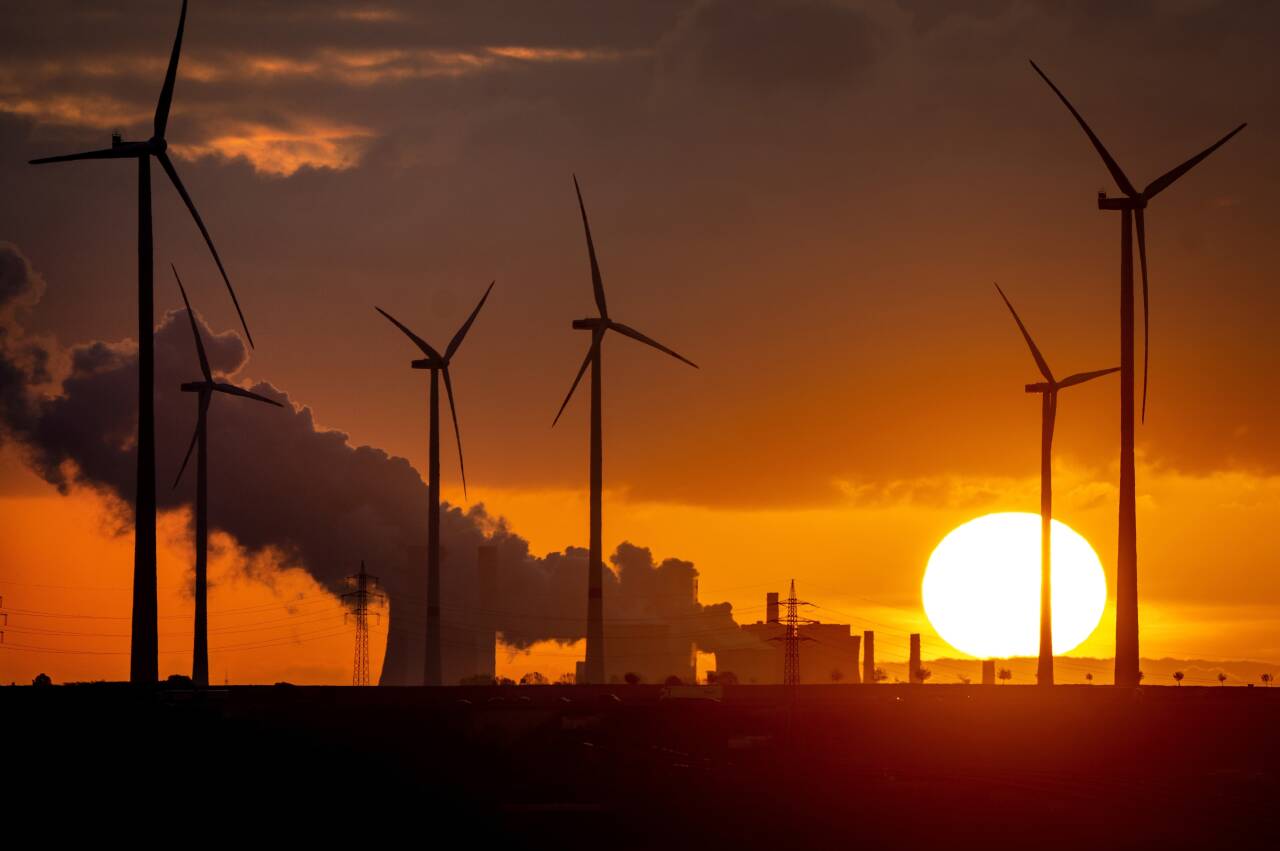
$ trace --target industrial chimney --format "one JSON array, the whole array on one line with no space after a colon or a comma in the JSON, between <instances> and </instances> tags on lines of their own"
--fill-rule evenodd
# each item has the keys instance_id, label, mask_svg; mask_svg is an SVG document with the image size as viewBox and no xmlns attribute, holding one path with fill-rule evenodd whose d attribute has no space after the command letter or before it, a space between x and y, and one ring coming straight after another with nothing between
<instances>
[{"instance_id":1,"label":"industrial chimney","mask_svg":"<svg viewBox=\"0 0 1280 851\"><path fill-rule=\"evenodd\" d=\"M921 666L921 651L920 634L910 634L910 653L908 674L910 683L915 684L922 682L919 677L919 673Z\"/></svg>"},{"instance_id":2,"label":"industrial chimney","mask_svg":"<svg viewBox=\"0 0 1280 851\"><path fill-rule=\"evenodd\" d=\"M863 635L863 673L862 682L866 684L873 684L876 682L875 673L875 650L874 645L875 635L873 630L866 630Z\"/></svg>"},{"instance_id":3,"label":"industrial chimney","mask_svg":"<svg viewBox=\"0 0 1280 851\"><path fill-rule=\"evenodd\" d=\"M986 659L982 661L982 674L981 681L983 685L996 685L996 671L994 659Z\"/></svg>"},{"instance_id":4,"label":"industrial chimney","mask_svg":"<svg viewBox=\"0 0 1280 851\"><path fill-rule=\"evenodd\" d=\"M766 598L766 623L779 623L779 592L768 592Z\"/></svg>"}]
</instances>

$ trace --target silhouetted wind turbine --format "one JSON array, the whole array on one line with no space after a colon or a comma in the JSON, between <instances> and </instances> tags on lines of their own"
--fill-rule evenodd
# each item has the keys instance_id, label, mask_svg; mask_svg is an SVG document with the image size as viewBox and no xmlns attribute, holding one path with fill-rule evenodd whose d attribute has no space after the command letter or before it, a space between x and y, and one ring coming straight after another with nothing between
<instances>
[{"instance_id":1,"label":"silhouetted wind turbine","mask_svg":"<svg viewBox=\"0 0 1280 851\"><path fill-rule=\"evenodd\" d=\"M1144 380L1142 414L1145 421L1149 315L1144 212L1149 201L1193 168L1247 125L1243 123L1209 147L1150 183L1141 192L1136 189L1081 115L1040 68L1032 61L1032 66L1073 115L1087 136L1124 197L1109 197L1102 191L1098 195L1099 210L1121 210L1121 445L1117 585L1117 623L1115 683L1121 686L1137 686L1139 682L1139 660L1136 523L1136 486L1134 444L1134 312L1132 234L1136 227L1143 285L1144 331Z\"/></svg>"},{"instance_id":2,"label":"silhouetted wind turbine","mask_svg":"<svg viewBox=\"0 0 1280 851\"><path fill-rule=\"evenodd\" d=\"M253 342L228 276L202 220L166 152L165 135L175 83L187 8L184 0L168 68L156 108L152 137L146 141L126 142L113 133L111 148L29 161L34 164L93 159L136 159L138 163L138 281L139 407L135 509L135 547L130 680L136 683L156 682L158 675L155 520L156 508L154 406L154 359L153 268L150 160L155 157L169 177L190 212L206 242L223 277L251 346Z\"/></svg>"},{"instance_id":3,"label":"silhouetted wind turbine","mask_svg":"<svg viewBox=\"0 0 1280 851\"><path fill-rule=\"evenodd\" d=\"M601 416L602 342L607 331L612 330L652 347L696 368L696 364L632 328L612 320L608 315L603 285L582 196L575 175L574 183L583 222L590 262L594 294L599 316L572 321L573 329L592 331L591 345L553 423L553 427L560 417L589 366L591 370L590 494L589 560L588 569L588 608L585 665L585 675L587 683L605 683L602 596L603 577L602 544L602 420Z\"/></svg>"},{"instance_id":4,"label":"silhouetted wind turbine","mask_svg":"<svg viewBox=\"0 0 1280 851\"><path fill-rule=\"evenodd\" d=\"M374 308L411 339L426 357L412 362L412 368L431 370L429 401L429 466L428 543L426 646L424 665L424 684L430 686L443 685L440 606L440 538L439 531L440 509L439 414L439 380L442 375L455 431L463 489L466 498L466 482L461 439L449 370L450 362L482 308L495 283L491 282L476 307L451 340L443 355L381 308Z\"/></svg>"},{"instance_id":5,"label":"silhouetted wind turbine","mask_svg":"<svg viewBox=\"0 0 1280 851\"><path fill-rule=\"evenodd\" d=\"M197 473L195 563L195 614L192 679L196 688L206 688L208 684L207 568L207 416L213 392L218 392L247 398L282 408L280 403L231 384L214 381L198 327L186 293L175 267L171 265L188 313L203 378L199 381L181 384L181 391L198 393L198 417L193 437L174 482L174 488L178 485L194 450L198 447L197 458Z\"/></svg>"},{"instance_id":6,"label":"silhouetted wind turbine","mask_svg":"<svg viewBox=\"0 0 1280 851\"><path fill-rule=\"evenodd\" d=\"M1041 553L1040 638L1037 677L1040 685L1054 685L1051 598L1052 444L1056 415L1057 397L1060 390L1118 371L1118 367L1071 375L1059 381L1055 379L1046 361L1014 308L997 283L997 289L1017 324L1045 381L1026 385L1025 392L1042 394L1041 513L1042 524Z\"/></svg>"}]
</instances>

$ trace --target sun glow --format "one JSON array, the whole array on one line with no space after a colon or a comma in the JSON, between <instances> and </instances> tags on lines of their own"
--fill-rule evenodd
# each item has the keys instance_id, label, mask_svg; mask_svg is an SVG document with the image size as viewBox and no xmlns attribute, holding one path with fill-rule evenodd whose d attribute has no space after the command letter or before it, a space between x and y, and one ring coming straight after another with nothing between
<instances>
[{"instance_id":1,"label":"sun glow","mask_svg":"<svg viewBox=\"0 0 1280 851\"><path fill-rule=\"evenodd\" d=\"M983 516L957 527L940 542L929 559L922 585L923 603L930 622L944 640L964 653L981 658L1037 655L1039 647L1040 544L1040 515L1029 513L1000 513ZM1089 637L1100 621L1107 598L1106 579L1099 558L1087 540L1063 523L1053 520L1051 541L1053 648L1055 655L1069 652Z\"/></svg>"}]
</instances>

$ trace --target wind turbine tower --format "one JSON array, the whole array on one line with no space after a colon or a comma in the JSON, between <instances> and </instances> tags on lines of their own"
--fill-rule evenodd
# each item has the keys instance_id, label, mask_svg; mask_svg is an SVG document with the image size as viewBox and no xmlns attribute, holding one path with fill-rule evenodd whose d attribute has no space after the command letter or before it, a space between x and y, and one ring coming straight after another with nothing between
<instances>
[{"instance_id":1,"label":"wind turbine tower","mask_svg":"<svg viewBox=\"0 0 1280 851\"><path fill-rule=\"evenodd\" d=\"M584 679L587 683L598 684L605 683L603 593L602 495L603 487L602 456L602 345L606 332L613 331L654 348L695 368L696 364L681 355L630 327L609 318L603 284L582 195L575 175L574 182L588 248L594 296L599 316L572 321L574 330L589 330L592 335L591 344L570 389L553 422L553 428L563 413L587 369L591 368L591 398L589 498L589 541L587 622Z\"/></svg>"}]
</instances>

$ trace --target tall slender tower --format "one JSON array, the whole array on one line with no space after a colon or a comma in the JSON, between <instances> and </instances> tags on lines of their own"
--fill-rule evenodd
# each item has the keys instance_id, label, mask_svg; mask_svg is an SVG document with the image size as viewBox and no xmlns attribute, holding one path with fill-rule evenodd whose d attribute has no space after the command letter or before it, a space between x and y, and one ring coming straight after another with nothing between
<instances>
[{"instance_id":1,"label":"tall slender tower","mask_svg":"<svg viewBox=\"0 0 1280 851\"><path fill-rule=\"evenodd\" d=\"M909 683L914 684L922 682L919 675L921 667L921 638L920 634L910 634L909 638L910 642L909 669Z\"/></svg>"},{"instance_id":2,"label":"tall slender tower","mask_svg":"<svg viewBox=\"0 0 1280 851\"><path fill-rule=\"evenodd\" d=\"M875 633L871 630L865 630L863 636L863 671L862 682L866 684L876 684L875 671Z\"/></svg>"},{"instance_id":3,"label":"tall slender tower","mask_svg":"<svg viewBox=\"0 0 1280 851\"><path fill-rule=\"evenodd\" d=\"M370 682L368 640L368 628L369 606L371 602L379 604L385 600L385 596L376 590L378 586L378 578L367 573L365 564L362 559L359 573L346 577L353 590L342 595L343 600L352 608L348 615L354 616L356 628L352 686L367 686Z\"/></svg>"},{"instance_id":4,"label":"tall slender tower","mask_svg":"<svg viewBox=\"0 0 1280 851\"><path fill-rule=\"evenodd\" d=\"M813 623L814 621L799 616L799 606L812 605L796 598L795 579L791 579L789 597L783 602L786 607L786 615L780 620L784 628L782 636L771 640L782 640L784 649L783 684L789 686L795 686L800 684L800 643L808 639L800 635L800 625L804 623Z\"/></svg>"}]
</instances>

